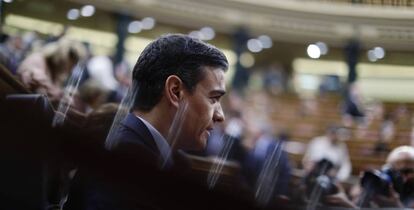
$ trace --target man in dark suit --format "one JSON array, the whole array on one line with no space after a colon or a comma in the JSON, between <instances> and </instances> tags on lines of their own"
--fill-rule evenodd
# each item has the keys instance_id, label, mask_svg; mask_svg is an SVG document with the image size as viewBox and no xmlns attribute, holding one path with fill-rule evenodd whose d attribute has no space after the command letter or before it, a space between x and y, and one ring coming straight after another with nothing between
<instances>
[{"instance_id":1,"label":"man in dark suit","mask_svg":"<svg viewBox=\"0 0 414 210\"><path fill-rule=\"evenodd\" d=\"M109 152L103 152L101 160L80 169L75 179L65 209L141 209L192 208L196 209L207 208L209 201L213 196L202 197L208 192L193 185L185 175L188 170L188 161L181 155L180 150L203 150L214 123L224 121L224 116L220 102L221 97L225 94L225 87L224 74L228 66L227 58L216 48L199 40L183 35L172 34L161 37L147 46L138 59L133 71L133 96L134 102L131 111L121 123L118 130L106 143Z\"/></svg>"}]
</instances>

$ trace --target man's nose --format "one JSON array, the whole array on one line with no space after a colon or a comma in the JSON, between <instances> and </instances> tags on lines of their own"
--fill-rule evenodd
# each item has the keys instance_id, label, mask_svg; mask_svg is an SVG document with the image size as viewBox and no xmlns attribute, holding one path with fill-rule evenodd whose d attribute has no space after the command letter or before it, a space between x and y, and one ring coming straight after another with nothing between
<instances>
[{"instance_id":1,"label":"man's nose","mask_svg":"<svg viewBox=\"0 0 414 210\"><path fill-rule=\"evenodd\" d=\"M222 122L226 119L225 118L221 105L219 104L216 108L214 112L213 119L214 122Z\"/></svg>"}]
</instances>

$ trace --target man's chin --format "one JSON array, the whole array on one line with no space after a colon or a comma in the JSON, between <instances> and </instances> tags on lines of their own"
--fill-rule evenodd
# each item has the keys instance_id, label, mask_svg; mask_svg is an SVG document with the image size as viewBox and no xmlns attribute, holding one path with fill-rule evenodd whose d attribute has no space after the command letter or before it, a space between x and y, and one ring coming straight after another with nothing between
<instances>
[{"instance_id":1,"label":"man's chin","mask_svg":"<svg viewBox=\"0 0 414 210\"><path fill-rule=\"evenodd\" d=\"M207 146L207 140L204 140L200 142L199 145L198 149L201 151L205 150Z\"/></svg>"},{"instance_id":2,"label":"man's chin","mask_svg":"<svg viewBox=\"0 0 414 210\"><path fill-rule=\"evenodd\" d=\"M196 143L191 146L193 147L189 149L192 151L196 151L197 152L204 151L206 149L207 143L207 139L202 138L200 139L199 139L195 142Z\"/></svg>"},{"instance_id":3,"label":"man's chin","mask_svg":"<svg viewBox=\"0 0 414 210\"><path fill-rule=\"evenodd\" d=\"M207 144L207 139L203 138L194 139L194 138L185 138L188 139L193 139L193 140L184 141L180 141L175 145L175 149L179 149L185 151L189 151L198 152L202 151L206 148Z\"/></svg>"}]
</instances>

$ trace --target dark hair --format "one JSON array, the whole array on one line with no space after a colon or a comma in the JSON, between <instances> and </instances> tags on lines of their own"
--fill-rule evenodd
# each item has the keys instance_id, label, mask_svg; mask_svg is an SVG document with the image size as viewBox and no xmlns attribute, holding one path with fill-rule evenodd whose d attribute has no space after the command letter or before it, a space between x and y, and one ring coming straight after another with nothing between
<instances>
[{"instance_id":1,"label":"dark hair","mask_svg":"<svg viewBox=\"0 0 414 210\"><path fill-rule=\"evenodd\" d=\"M198 82L203 79L204 74L203 70L205 66L220 68L225 71L228 69L228 63L224 54L215 47L201 41L182 34L170 34L161 37L149 44L144 50L140 56L133 70L133 86L138 88L135 99L133 109L148 111L152 109L160 100L162 96L162 92L167 78L171 75L177 75L183 82L185 87L191 92Z\"/></svg>"}]
</instances>

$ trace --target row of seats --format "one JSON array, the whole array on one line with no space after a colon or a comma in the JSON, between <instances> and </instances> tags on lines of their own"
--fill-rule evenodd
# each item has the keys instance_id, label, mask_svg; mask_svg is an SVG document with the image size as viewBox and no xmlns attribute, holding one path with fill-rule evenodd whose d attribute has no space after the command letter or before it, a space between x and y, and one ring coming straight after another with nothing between
<instances>
[{"instance_id":1,"label":"row of seats","mask_svg":"<svg viewBox=\"0 0 414 210\"><path fill-rule=\"evenodd\" d=\"M303 114L304 104L306 102L296 95L290 95L272 96L266 95L267 100L259 100L254 97L247 97L246 103L248 107L253 107L253 109L260 110L260 105L270 111L269 119L272 126L276 132L285 132L289 133L289 140L303 148L290 154L293 165L300 167L304 151L308 142L315 137L324 135L327 127L332 123L340 124L342 121L341 111L341 97L331 95L319 97L310 100L317 106L307 114ZM345 142L348 147L353 167L353 174L357 175L362 171L371 168L380 168L385 162L387 151L402 145L409 145L411 140L411 113L413 113L414 104L403 104L408 114L394 124L395 133L393 139L381 145L379 145L380 134L380 130L383 120L379 119L371 121L368 125L363 127L359 126L348 127L347 134L348 138ZM390 111L395 110L402 105L398 103L384 103L384 109ZM379 146L385 147L382 152L377 151Z\"/></svg>"}]
</instances>

